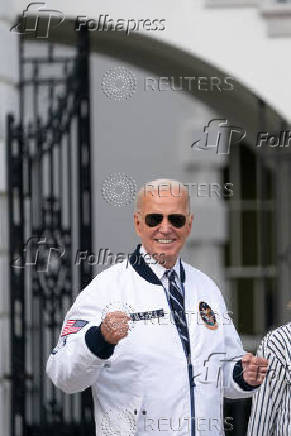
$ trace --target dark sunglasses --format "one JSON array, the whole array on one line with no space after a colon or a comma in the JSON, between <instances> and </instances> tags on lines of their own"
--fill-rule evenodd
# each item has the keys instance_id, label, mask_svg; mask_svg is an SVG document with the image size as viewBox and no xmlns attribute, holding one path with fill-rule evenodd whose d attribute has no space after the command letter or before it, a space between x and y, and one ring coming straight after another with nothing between
<instances>
[{"instance_id":1,"label":"dark sunglasses","mask_svg":"<svg viewBox=\"0 0 291 436\"><path fill-rule=\"evenodd\" d=\"M171 214L167 216L167 217L170 224L177 228L180 228L184 226L186 222L186 216L181 214ZM151 214L145 215L145 222L147 226L152 227L153 227L157 226L162 223L164 215L162 214L153 214L155 213Z\"/></svg>"}]
</instances>

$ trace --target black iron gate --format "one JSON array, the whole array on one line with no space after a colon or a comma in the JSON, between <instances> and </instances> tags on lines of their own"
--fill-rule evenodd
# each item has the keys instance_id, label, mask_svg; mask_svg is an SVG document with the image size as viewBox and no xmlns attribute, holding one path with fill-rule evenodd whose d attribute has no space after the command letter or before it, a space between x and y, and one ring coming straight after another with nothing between
<instances>
[{"instance_id":1,"label":"black iron gate","mask_svg":"<svg viewBox=\"0 0 291 436\"><path fill-rule=\"evenodd\" d=\"M91 270L88 264L74 265L76 249L91 250L90 115L89 86L89 39L88 32L79 32L76 47L71 48L34 40L20 39L20 110L18 122L13 115L8 115L7 146L8 168L10 241L11 341L11 436L82 435L94 434L92 414L91 393L87 391L81 395L65 395L54 387L45 374L47 357L56 344L64 315L79 291L91 278Z\"/></svg>"}]
</instances>

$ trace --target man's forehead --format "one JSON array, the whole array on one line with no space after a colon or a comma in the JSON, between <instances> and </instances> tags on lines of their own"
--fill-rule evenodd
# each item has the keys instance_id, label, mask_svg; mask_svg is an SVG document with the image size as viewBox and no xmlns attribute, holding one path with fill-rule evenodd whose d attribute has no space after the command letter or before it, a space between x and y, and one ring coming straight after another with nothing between
<instances>
[{"instance_id":1,"label":"man's forehead","mask_svg":"<svg viewBox=\"0 0 291 436\"><path fill-rule=\"evenodd\" d=\"M166 191L162 193L157 190L153 190L152 192L147 192L142 195L142 208L145 209L153 208L162 210L166 208L180 209L184 209L186 206L186 196L185 192L180 191L179 195L172 195L174 194Z\"/></svg>"}]
</instances>

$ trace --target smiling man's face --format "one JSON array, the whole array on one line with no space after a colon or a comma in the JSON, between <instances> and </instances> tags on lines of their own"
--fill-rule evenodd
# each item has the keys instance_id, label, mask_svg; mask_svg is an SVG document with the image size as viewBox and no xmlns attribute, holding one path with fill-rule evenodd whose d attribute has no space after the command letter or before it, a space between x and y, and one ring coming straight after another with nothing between
<instances>
[{"instance_id":1,"label":"smiling man's face","mask_svg":"<svg viewBox=\"0 0 291 436\"><path fill-rule=\"evenodd\" d=\"M189 214L187 206L187 195L186 191L182 191L179 196L172 195L172 192L161 192L160 195L156 189L155 191L146 193L142 198L141 205L138 212L135 212L134 216L135 228L136 232L140 238L145 249L150 255L154 254L158 261L164 261L163 266L168 269L175 265L178 255L191 231L193 216ZM145 222L145 217L150 214L163 214L163 219L161 223L153 227L148 226ZM186 221L185 225L179 228L170 223L167 217L173 214L178 214L186 217Z\"/></svg>"}]
</instances>

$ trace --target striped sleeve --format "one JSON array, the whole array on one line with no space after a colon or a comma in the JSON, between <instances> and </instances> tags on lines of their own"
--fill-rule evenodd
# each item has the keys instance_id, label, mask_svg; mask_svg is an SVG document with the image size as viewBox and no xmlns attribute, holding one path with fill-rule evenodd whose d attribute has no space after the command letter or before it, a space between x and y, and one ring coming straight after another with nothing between
<instances>
[{"instance_id":1,"label":"striped sleeve","mask_svg":"<svg viewBox=\"0 0 291 436\"><path fill-rule=\"evenodd\" d=\"M268 334L263 340L258 350L258 355L268 359L269 363L268 372L265 379L260 388L253 398L251 415L248 427L248 436L272 436L276 434L277 421L282 403L283 393L286 388L286 362L284 354L285 346L284 340L278 330Z\"/></svg>"}]
</instances>

